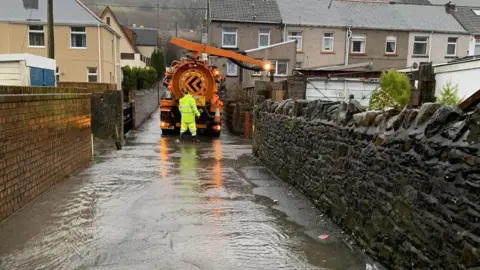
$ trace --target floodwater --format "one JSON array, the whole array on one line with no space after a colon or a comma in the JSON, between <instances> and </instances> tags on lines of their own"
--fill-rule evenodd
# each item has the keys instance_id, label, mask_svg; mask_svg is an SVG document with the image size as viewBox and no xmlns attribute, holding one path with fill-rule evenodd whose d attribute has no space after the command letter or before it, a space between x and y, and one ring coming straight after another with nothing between
<instances>
[{"instance_id":1,"label":"floodwater","mask_svg":"<svg viewBox=\"0 0 480 270\"><path fill-rule=\"evenodd\" d=\"M89 167L78 175L59 184L0 225L0 269L213 269L353 269L385 269L362 254L361 250L344 241L341 231L327 219L301 194L278 179L261 165L252 155L249 141L224 134L218 139L204 138L199 144L187 140L180 144L174 143L175 137L163 137L158 127L158 113L138 131L133 133L124 149L103 154ZM327 239L320 239L318 235L328 235Z\"/></svg>"}]
</instances>

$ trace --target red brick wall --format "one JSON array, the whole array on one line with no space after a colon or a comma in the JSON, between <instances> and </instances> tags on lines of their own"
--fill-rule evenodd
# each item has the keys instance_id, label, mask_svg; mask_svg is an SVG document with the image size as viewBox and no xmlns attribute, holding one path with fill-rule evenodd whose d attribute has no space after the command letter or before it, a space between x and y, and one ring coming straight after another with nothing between
<instances>
[{"instance_id":1,"label":"red brick wall","mask_svg":"<svg viewBox=\"0 0 480 270\"><path fill-rule=\"evenodd\" d=\"M0 86L0 221L4 219L54 185L88 164L91 158L90 94L75 94L71 89L10 87Z\"/></svg>"}]
</instances>

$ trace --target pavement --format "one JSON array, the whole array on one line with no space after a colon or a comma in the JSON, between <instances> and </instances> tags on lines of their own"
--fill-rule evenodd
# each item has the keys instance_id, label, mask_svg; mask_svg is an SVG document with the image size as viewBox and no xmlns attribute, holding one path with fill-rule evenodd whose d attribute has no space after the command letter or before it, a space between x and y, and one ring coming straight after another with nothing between
<instances>
[{"instance_id":1,"label":"pavement","mask_svg":"<svg viewBox=\"0 0 480 270\"><path fill-rule=\"evenodd\" d=\"M224 133L218 138L201 137L200 144L188 139L181 143L175 143L176 136L162 136L159 126L158 112L138 130L132 133L126 146L120 151L104 152L83 172L57 185L0 225L0 269L186 269L315 269L368 270L385 269L366 256L357 248L345 240L345 235L300 193L280 180L253 157L250 141ZM327 235L327 239L320 239L319 235Z\"/></svg>"}]
</instances>

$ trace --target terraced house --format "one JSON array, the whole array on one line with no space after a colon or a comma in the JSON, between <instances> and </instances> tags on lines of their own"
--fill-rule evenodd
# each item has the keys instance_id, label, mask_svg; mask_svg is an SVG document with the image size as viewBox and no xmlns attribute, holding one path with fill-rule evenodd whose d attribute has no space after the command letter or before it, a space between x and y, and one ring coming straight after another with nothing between
<instances>
[{"instance_id":1,"label":"terraced house","mask_svg":"<svg viewBox=\"0 0 480 270\"><path fill-rule=\"evenodd\" d=\"M448 9L468 32L470 33L469 54L470 56L475 55L480 55L480 7L459 6L449 5L450 8ZM480 0L478 4L480 5Z\"/></svg>"},{"instance_id":2,"label":"terraced house","mask_svg":"<svg viewBox=\"0 0 480 270\"><path fill-rule=\"evenodd\" d=\"M57 63L57 80L62 81L93 82L120 83L120 70L119 66L120 54L119 48L120 36L84 5L79 1L73 0L54 1L55 58ZM34 1L30 0L0 0L0 32L2 36L2 42L0 42L0 54L27 53L47 57L47 0Z\"/></svg>"},{"instance_id":3,"label":"terraced house","mask_svg":"<svg viewBox=\"0 0 480 270\"><path fill-rule=\"evenodd\" d=\"M294 67L294 60L286 47L282 46L270 46L282 42L282 35L281 14L275 1L254 0L250 1L224 0L210 0L208 6L208 12L207 16L208 26L208 43L213 46L242 53L246 51L261 48L270 48L265 52L269 55L264 56L257 50L253 53L252 57L268 58L276 67L275 77L280 78L289 75ZM255 76L244 72L235 64L225 59L220 59L211 57L211 61L226 75L226 85L228 90L245 84L244 76Z\"/></svg>"},{"instance_id":4,"label":"terraced house","mask_svg":"<svg viewBox=\"0 0 480 270\"><path fill-rule=\"evenodd\" d=\"M344 64L353 64L370 62L373 69L401 68L427 61L431 61L435 63L442 63L454 58L468 56L470 35L454 17L447 6L422 5L376 2L348 1L336 1L322 0L304 0L300 1L276 0L281 11L284 34L284 39L297 39L297 67L308 68Z\"/></svg>"}]
</instances>

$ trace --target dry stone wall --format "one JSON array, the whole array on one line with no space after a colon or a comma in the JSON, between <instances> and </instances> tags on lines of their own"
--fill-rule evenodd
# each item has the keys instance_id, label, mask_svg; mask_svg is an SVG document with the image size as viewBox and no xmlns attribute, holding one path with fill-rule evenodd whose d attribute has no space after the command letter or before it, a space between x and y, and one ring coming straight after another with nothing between
<instances>
[{"instance_id":1,"label":"dry stone wall","mask_svg":"<svg viewBox=\"0 0 480 270\"><path fill-rule=\"evenodd\" d=\"M277 103L267 99L255 112L255 131L253 143L254 153L283 180L297 187L356 239L359 245L391 269L467 269L480 266L480 104L473 113L465 114L459 108L430 103L416 109L373 111L365 111L353 100L348 103L321 101L299 103L289 100Z\"/></svg>"}]
</instances>

